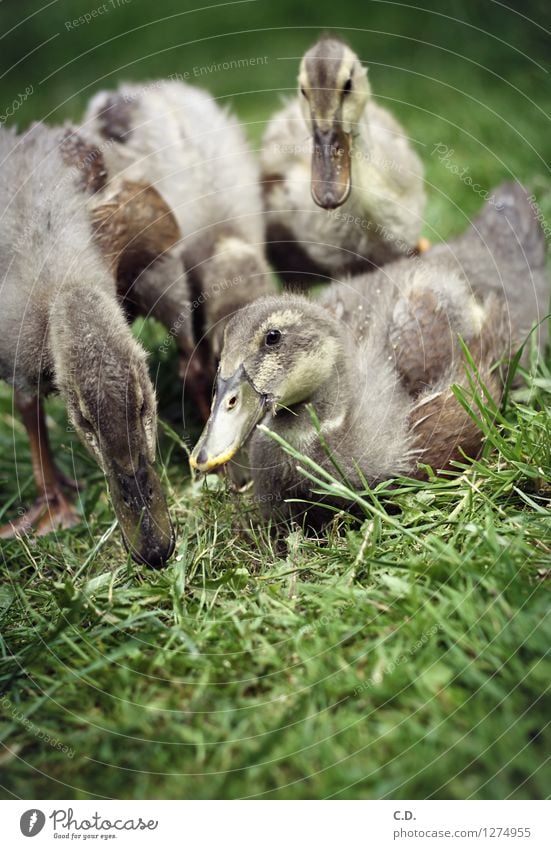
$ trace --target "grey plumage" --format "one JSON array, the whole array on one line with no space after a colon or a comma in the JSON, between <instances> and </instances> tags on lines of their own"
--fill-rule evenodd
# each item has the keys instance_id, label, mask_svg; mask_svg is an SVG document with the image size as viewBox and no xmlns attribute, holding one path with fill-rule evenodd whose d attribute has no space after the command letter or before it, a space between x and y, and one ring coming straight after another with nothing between
<instances>
[{"instance_id":1,"label":"grey plumage","mask_svg":"<svg viewBox=\"0 0 551 849\"><path fill-rule=\"evenodd\" d=\"M156 431L156 406L154 393L147 371L145 353L132 336L117 299L116 281L112 265L95 238L94 217L94 192L103 184L90 178L98 172L98 160L90 159L87 168L68 164L86 148L74 135L72 147L67 145L67 129L37 125L22 135L0 129L0 194L3 210L0 222L0 264L2 268L0 326L0 377L15 386L17 404L28 411L30 400L56 387L63 396L71 421L84 444L98 460L108 479L113 502L127 544L136 558L158 566L171 554L173 543L171 524L154 463ZM43 427L39 403L36 421L30 413L25 420L29 433L35 471L45 512L50 512L50 523L42 521L42 531L75 521L60 491L61 477L50 462L45 431L36 442L36 428ZM1 535L9 535L10 529L4 528Z\"/></svg>"},{"instance_id":2,"label":"grey plumage","mask_svg":"<svg viewBox=\"0 0 551 849\"><path fill-rule=\"evenodd\" d=\"M440 470L461 457L460 448L471 457L479 452L482 434L451 392L451 384L467 385L459 336L469 345L483 383L498 402L505 376L493 367L508 356L532 325L545 315L549 289L544 266L543 237L524 189L506 184L495 193L496 205L488 205L464 235L417 258L390 263L377 272L350 278L325 289L317 303L299 296L263 299L241 311L227 326L218 387L211 419L192 456L192 466L204 471L214 467L241 446L222 434L219 423L229 430L244 398L253 417L323 467L335 472L321 439L351 484L362 489L364 478L370 485L402 473L417 475L419 461ZM248 449L256 496L266 517L305 519L315 527L327 519L327 512L288 500L317 501L306 478L297 471L296 463L264 430L250 430L250 419L239 424L240 436L249 436ZM322 439L317 436L306 405L312 404L320 420ZM251 399L251 388L263 402L256 408ZM224 448L216 456L213 445Z\"/></svg>"},{"instance_id":3,"label":"grey plumage","mask_svg":"<svg viewBox=\"0 0 551 849\"><path fill-rule=\"evenodd\" d=\"M91 243L89 221L77 182L77 176L64 166L59 150L61 134L39 124L20 136L13 131L0 131L0 194L3 206L1 221L0 264L2 271L2 331L0 335L0 376L24 392L34 392L41 378L51 385L50 375L53 369L52 353L47 346L47 332L51 305L62 290L77 283L67 278L78 275L89 280L92 287L107 292L113 292L113 283L99 252Z\"/></svg>"},{"instance_id":4,"label":"grey plumage","mask_svg":"<svg viewBox=\"0 0 551 849\"><path fill-rule=\"evenodd\" d=\"M178 343L186 359L202 357L200 367L213 375L213 361L219 356L224 323L229 315L258 296L272 291L274 285L263 254L264 228L257 167L239 122L206 92L177 81L157 81L143 86L122 85L113 93L102 92L92 98L81 130L105 150L104 154L110 178L118 177L152 183L176 215L182 238L164 259L145 271L140 281L142 295L149 289L149 303L154 315L159 311L173 315ZM207 404L210 397L210 379L207 383Z\"/></svg>"},{"instance_id":5,"label":"grey plumage","mask_svg":"<svg viewBox=\"0 0 551 849\"><path fill-rule=\"evenodd\" d=\"M262 139L261 165L266 209L268 252L272 262L288 281L309 283L311 277L325 276L332 278L347 273L356 273L406 255L415 249L419 239L425 202L422 165L403 129L388 110L376 103L371 94L367 72L351 49L337 38L323 37L306 54L300 66L298 95L273 116Z\"/></svg>"},{"instance_id":6,"label":"grey plumage","mask_svg":"<svg viewBox=\"0 0 551 849\"><path fill-rule=\"evenodd\" d=\"M547 340L548 326L544 319L549 310L549 283L546 268L547 245L543 230L537 223L538 209L533 199L520 184L509 182L498 187L465 233L450 244L435 245L427 259L430 264L440 268L455 268L468 280L475 294L484 295L493 292L504 301L511 326L515 331L518 339L524 339L535 322L538 326L536 338L539 346L543 346Z\"/></svg>"}]
</instances>

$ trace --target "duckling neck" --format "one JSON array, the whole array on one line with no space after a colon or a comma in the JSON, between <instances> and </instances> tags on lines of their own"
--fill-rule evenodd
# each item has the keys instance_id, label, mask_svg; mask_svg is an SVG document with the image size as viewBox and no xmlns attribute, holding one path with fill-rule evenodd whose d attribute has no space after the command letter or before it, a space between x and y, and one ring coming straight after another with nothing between
<instances>
[{"instance_id":1,"label":"duckling neck","mask_svg":"<svg viewBox=\"0 0 551 849\"><path fill-rule=\"evenodd\" d=\"M56 294L51 306L48 327L48 341L54 365L55 381L58 389L64 394L73 388L79 381L90 382L103 371L106 379L114 368L114 364L124 373L124 364L128 363L132 342L129 328L116 298L111 280L98 275L95 279L89 278L87 287L66 281Z\"/></svg>"},{"instance_id":2,"label":"duckling neck","mask_svg":"<svg viewBox=\"0 0 551 849\"><path fill-rule=\"evenodd\" d=\"M312 422L311 409L313 408L321 426L322 432L329 432L340 425L346 418L354 403L354 385L358 385L359 376L355 379L354 369L349 359L343 354L336 362L327 379L306 399L288 408L280 408L272 422L274 430L278 430L281 434L298 435L302 432L312 433Z\"/></svg>"}]
</instances>

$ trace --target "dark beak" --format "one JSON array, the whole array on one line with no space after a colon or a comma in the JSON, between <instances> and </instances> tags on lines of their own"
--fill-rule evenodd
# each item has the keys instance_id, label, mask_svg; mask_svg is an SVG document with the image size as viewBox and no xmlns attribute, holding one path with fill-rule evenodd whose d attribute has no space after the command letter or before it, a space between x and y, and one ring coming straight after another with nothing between
<instances>
[{"instance_id":1,"label":"dark beak","mask_svg":"<svg viewBox=\"0 0 551 849\"><path fill-rule=\"evenodd\" d=\"M115 512L117 516L125 544L134 560L154 568L163 566L173 553L175 544L174 531L171 523L165 498L158 475L153 465L141 456L137 470L132 474L126 473L114 463L108 477L109 488Z\"/></svg>"},{"instance_id":2,"label":"dark beak","mask_svg":"<svg viewBox=\"0 0 551 849\"><path fill-rule=\"evenodd\" d=\"M311 178L311 193L316 204L325 209L335 209L344 203L348 198L351 186L350 165L350 142L349 137L336 123L329 130L321 130L314 124Z\"/></svg>"},{"instance_id":3,"label":"dark beak","mask_svg":"<svg viewBox=\"0 0 551 849\"><path fill-rule=\"evenodd\" d=\"M261 419L265 411L267 401L266 397L258 393L249 380L242 365L235 374L228 379L224 379L219 375L217 379L215 396L210 416L202 434L190 457L190 464L193 469L205 473L215 470L230 461L245 443L255 426Z\"/></svg>"}]
</instances>

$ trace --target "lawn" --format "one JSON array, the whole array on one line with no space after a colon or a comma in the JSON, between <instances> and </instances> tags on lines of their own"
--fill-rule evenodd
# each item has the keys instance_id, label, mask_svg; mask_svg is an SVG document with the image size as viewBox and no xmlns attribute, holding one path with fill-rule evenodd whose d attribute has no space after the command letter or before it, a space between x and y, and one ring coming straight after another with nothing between
<instances>
[{"instance_id":1,"label":"lawn","mask_svg":"<svg viewBox=\"0 0 551 849\"><path fill-rule=\"evenodd\" d=\"M0 562L0 794L5 798L544 798L550 791L549 685L551 530L551 356L508 399L497 417L482 404L477 414L486 439L483 457L427 482L399 481L392 495L395 511L384 510L385 489L363 495L365 521L355 525L342 516L320 539L307 539L291 527L284 546L275 544L248 497L228 493L223 479L190 482L186 454L200 430L199 420L182 396L173 353L159 354L163 331L151 321L139 321L134 330L148 348L161 411L159 449L171 510L179 528L176 555L165 571L152 572L129 561L120 541L100 471L71 433L61 403L53 397L46 405L58 464L85 484L79 495L82 525L47 538L2 542ZM6 66L58 30L60 35L0 81L2 104L32 83L34 94L22 104L16 120L77 118L91 91L122 78L145 79L239 56L268 55L268 64L224 74L212 71L196 80L239 111L257 147L265 121L294 83L299 55L320 29L337 26L369 65L374 92L403 122L425 162L428 194L425 234L436 242L462 230L483 201L460 175L462 168L485 192L502 179L520 179L536 194L546 220L551 222L548 57L543 2L525 11L538 25L493 3L433 5L431 14L394 4L366 3L335 5L322 0L314 16L285 0L194 13L147 27L151 4L138 2L70 32L62 22L90 7L90 3L60 3L6 35ZM12 412L11 392L0 389L0 522L34 498L30 458L23 428ZM2 8L4 30L23 18L23 5ZM165 2L156 15L181 13L181 3Z\"/></svg>"}]
</instances>

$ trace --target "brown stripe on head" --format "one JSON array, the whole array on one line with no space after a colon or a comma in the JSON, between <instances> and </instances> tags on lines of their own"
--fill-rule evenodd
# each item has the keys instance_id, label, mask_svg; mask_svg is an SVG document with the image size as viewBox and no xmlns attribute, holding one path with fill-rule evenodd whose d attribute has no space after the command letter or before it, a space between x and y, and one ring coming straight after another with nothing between
<instances>
[{"instance_id":1,"label":"brown stripe on head","mask_svg":"<svg viewBox=\"0 0 551 849\"><path fill-rule=\"evenodd\" d=\"M129 98L117 93L107 96L102 107L97 113L95 117L100 133L104 138L122 143L127 142L132 129L132 118L134 103L133 99Z\"/></svg>"},{"instance_id":2,"label":"brown stripe on head","mask_svg":"<svg viewBox=\"0 0 551 849\"><path fill-rule=\"evenodd\" d=\"M337 82L338 72L345 54L345 44L332 36L322 38L306 53L303 62L303 68L307 76L310 89L317 90L316 94L321 110L329 108L333 93L338 86Z\"/></svg>"}]
</instances>

